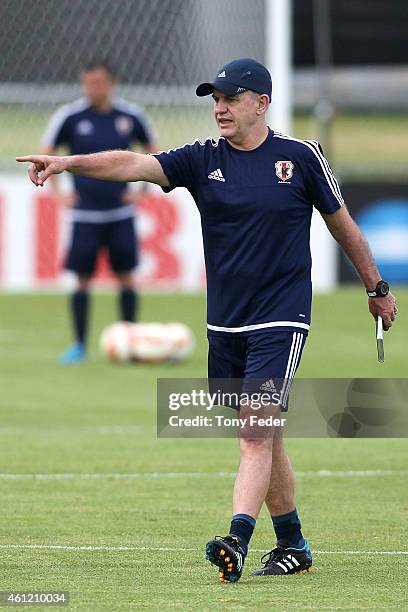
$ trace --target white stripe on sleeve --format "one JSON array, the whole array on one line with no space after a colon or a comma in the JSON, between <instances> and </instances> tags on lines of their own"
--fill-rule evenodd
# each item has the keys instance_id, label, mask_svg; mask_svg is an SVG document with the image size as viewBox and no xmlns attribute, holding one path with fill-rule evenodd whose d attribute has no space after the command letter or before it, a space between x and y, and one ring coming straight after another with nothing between
<instances>
[{"instance_id":1,"label":"white stripe on sleeve","mask_svg":"<svg viewBox=\"0 0 408 612\"><path fill-rule=\"evenodd\" d=\"M317 141L308 141L315 149L317 155L326 168L329 177L336 192L343 202L344 202L338 182L334 175L332 170L327 160L321 152Z\"/></svg>"},{"instance_id":2,"label":"white stripe on sleeve","mask_svg":"<svg viewBox=\"0 0 408 612\"><path fill-rule=\"evenodd\" d=\"M318 149L318 147L316 147L309 141L301 140L290 136L275 132L274 137L288 140L292 140L300 143L309 148L314 154L318 160L322 169L323 173L330 188L333 194L336 198L340 205L343 206L344 202L340 190L338 183L333 174L329 166L326 159L322 155ZM324 162L327 162L327 168L326 166Z\"/></svg>"}]
</instances>

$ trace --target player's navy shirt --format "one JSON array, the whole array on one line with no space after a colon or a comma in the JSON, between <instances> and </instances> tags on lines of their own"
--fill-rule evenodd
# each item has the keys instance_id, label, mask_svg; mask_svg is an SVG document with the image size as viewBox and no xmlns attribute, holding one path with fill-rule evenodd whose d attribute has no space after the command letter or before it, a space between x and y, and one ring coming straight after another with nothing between
<instances>
[{"instance_id":1,"label":"player's navy shirt","mask_svg":"<svg viewBox=\"0 0 408 612\"><path fill-rule=\"evenodd\" d=\"M257 148L250 151L239 150L231 146L226 139L200 141L156 155L170 183L168 190L178 187L186 187L192 195L198 207L201 217L208 292L207 317L209 333L248 333L267 329L308 330L310 325L311 293L310 225L313 206L323 213L333 213L341 207L343 201L338 184L317 142L298 140L270 130L267 139Z\"/></svg>"},{"instance_id":2,"label":"player's navy shirt","mask_svg":"<svg viewBox=\"0 0 408 612\"><path fill-rule=\"evenodd\" d=\"M151 129L142 111L122 100L115 100L112 109L106 113L99 113L94 110L86 99L82 99L60 108L51 119L43 139L43 145L53 147L64 145L68 147L70 154L86 154L113 149L130 149L133 142L138 142L144 145L151 144L154 139ZM79 197L76 209L90 211L104 211L102 217L106 216L106 212L123 206L123 195L127 187L126 183L96 179L74 175L75 190ZM96 220L98 215L93 214ZM77 216L84 214L78 212ZM92 220L92 215L87 216ZM116 211L116 215L122 215Z\"/></svg>"}]
</instances>

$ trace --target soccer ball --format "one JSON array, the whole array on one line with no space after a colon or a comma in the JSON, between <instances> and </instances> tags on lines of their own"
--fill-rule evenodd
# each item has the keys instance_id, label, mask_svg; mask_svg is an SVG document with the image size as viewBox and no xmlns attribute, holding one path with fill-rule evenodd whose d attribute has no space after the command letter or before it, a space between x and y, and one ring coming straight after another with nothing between
<instances>
[{"instance_id":1,"label":"soccer ball","mask_svg":"<svg viewBox=\"0 0 408 612\"><path fill-rule=\"evenodd\" d=\"M163 330L165 335L170 341L172 345L171 360L179 362L189 357L192 353L195 347L195 339L193 333L187 325L176 322L171 322L163 324Z\"/></svg>"},{"instance_id":2,"label":"soccer ball","mask_svg":"<svg viewBox=\"0 0 408 612\"><path fill-rule=\"evenodd\" d=\"M164 326L159 323L144 323L136 325L137 330L132 339L132 358L137 361L145 363L161 363L169 359L172 355L173 345L171 340L163 331Z\"/></svg>"},{"instance_id":3,"label":"soccer ball","mask_svg":"<svg viewBox=\"0 0 408 612\"><path fill-rule=\"evenodd\" d=\"M138 332L138 326L135 324L127 322L117 322L105 328L102 333L100 339L100 348L102 353L112 361L119 362L129 361L133 356L133 345Z\"/></svg>"},{"instance_id":4,"label":"soccer ball","mask_svg":"<svg viewBox=\"0 0 408 612\"><path fill-rule=\"evenodd\" d=\"M190 329L184 324L175 322L167 323L141 323L137 324L125 322L118 322L107 327L101 334L100 343L101 352L112 361L117 362L133 361L150 364L156 364L168 361L179 362L191 355L195 346L195 339Z\"/></svg>"}]
</instances>

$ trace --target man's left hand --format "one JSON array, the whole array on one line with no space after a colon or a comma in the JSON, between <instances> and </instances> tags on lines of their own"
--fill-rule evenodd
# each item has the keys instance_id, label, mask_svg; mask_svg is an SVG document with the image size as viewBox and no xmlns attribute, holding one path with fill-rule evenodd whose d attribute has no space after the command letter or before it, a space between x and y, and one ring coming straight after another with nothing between
<instances>
[{"instance_id":1,"label":"man's left hand","mask_svg":"<svg viewBox=\"0 0 408 612\"><path fill-rule=\"evenodd\" d=\"M398 310L396 304L396 300L394 296L390 293L384 297L368 297L368 304L369 310L373 316L376 321L379 315L382 317L384 326L384 331L387 331L392 325L395 320Z\"/></svg>"}]
</instances>

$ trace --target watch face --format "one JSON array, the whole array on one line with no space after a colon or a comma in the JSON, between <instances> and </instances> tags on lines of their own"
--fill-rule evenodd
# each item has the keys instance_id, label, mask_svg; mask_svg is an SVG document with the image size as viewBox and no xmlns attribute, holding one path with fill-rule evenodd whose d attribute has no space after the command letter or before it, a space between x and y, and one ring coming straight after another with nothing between
<instances>
[{"instance_id":1,"label":"watch face","mask_svg":"<svg viewBox=\"0 0 408 612\"><path fill-rule=\"evenodd\" d=\"M388 283L384 282L380 284L379 288L381 295L385 296L387 295L389 291L389 287Z\"/></svg>"}]
</instances>

